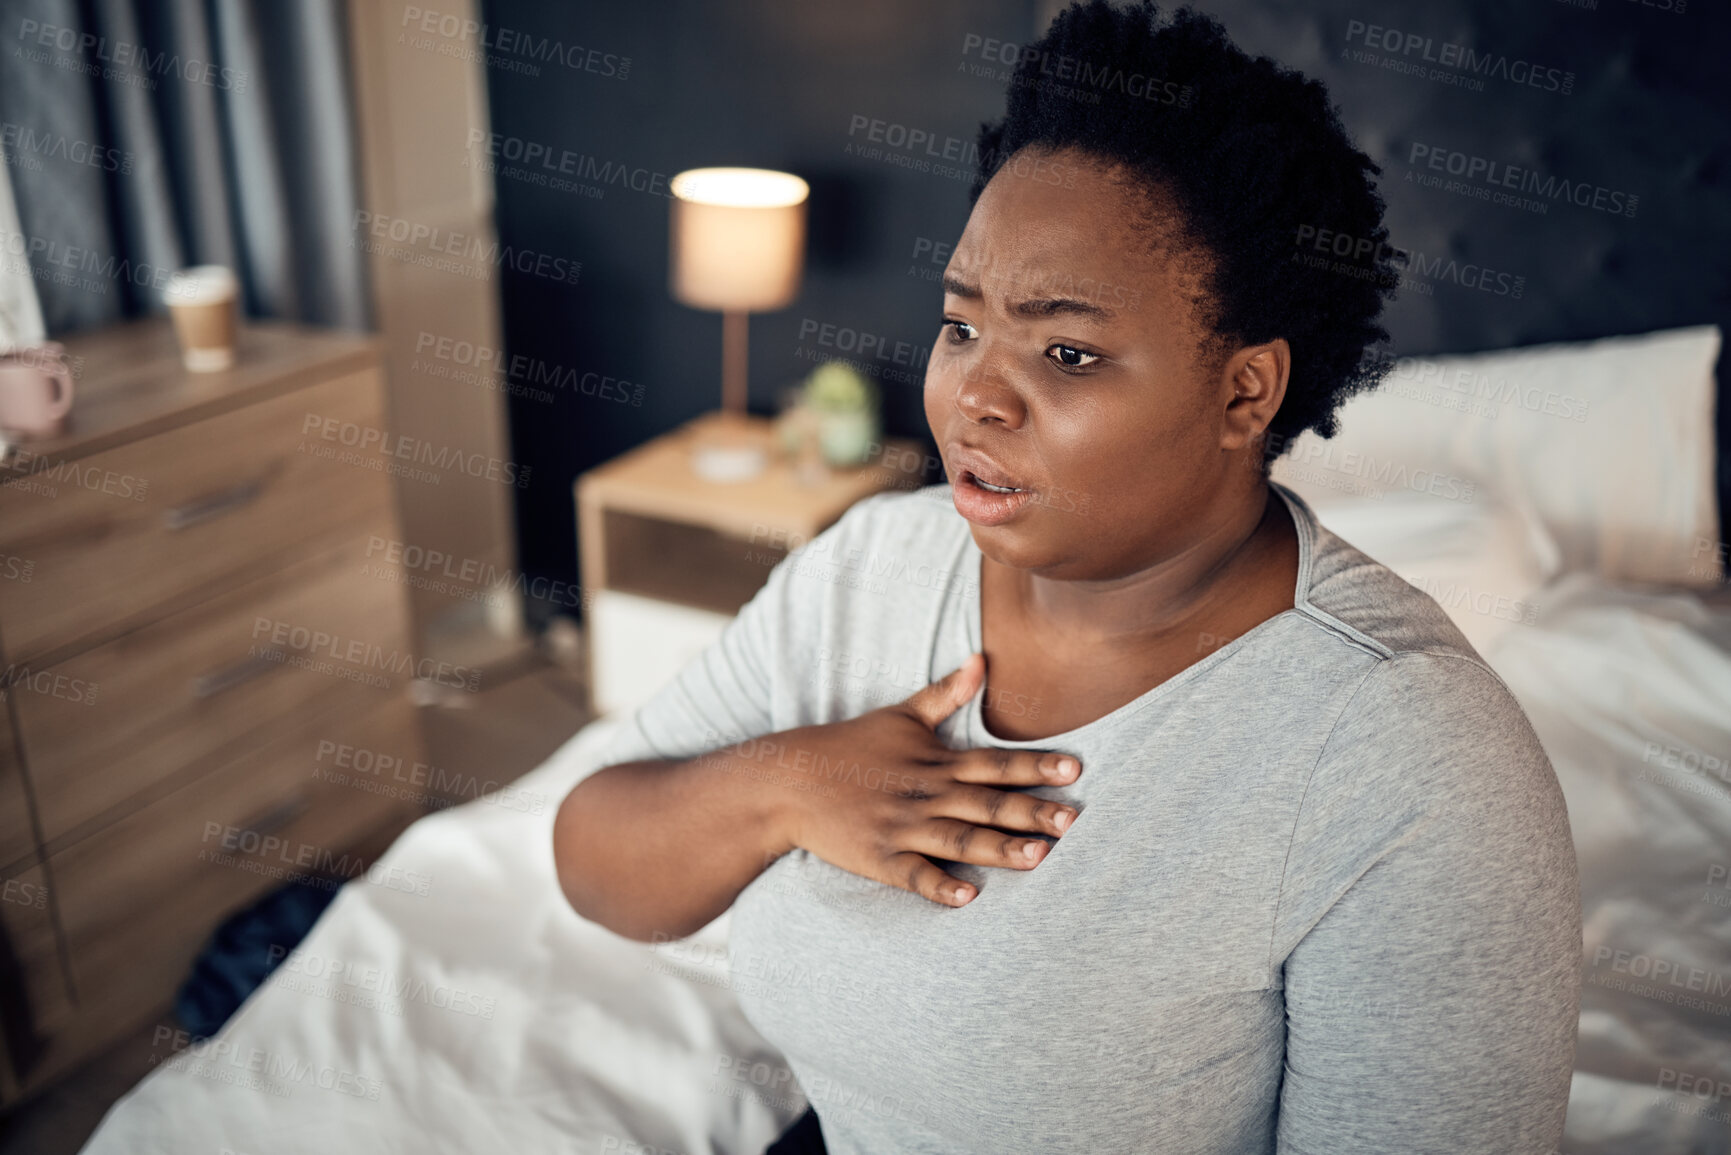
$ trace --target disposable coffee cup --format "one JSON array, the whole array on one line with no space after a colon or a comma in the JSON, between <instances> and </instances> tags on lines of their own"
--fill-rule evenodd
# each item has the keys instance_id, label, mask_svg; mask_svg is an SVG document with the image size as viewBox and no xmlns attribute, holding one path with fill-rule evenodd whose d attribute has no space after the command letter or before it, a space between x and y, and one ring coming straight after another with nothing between
<instances>
[{"instance_id":1,"label":"disposable coffee cup","mask_svg":"<svg viewBox=\"0 0 1731 1155\"><path fill-rule=\"evenodd\" d=\"M165 295L186 367L191 372L206 372L226 369L234 365L237 321L237 282L232 272L222 265L193 266L170 276Z\"/></svg>"}]
</instances>

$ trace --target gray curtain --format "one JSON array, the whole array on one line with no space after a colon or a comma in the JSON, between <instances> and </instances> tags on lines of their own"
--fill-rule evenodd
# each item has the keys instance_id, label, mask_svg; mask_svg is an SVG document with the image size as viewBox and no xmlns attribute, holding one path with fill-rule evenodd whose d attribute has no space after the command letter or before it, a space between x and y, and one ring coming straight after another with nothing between
<instances>
[{"instance_id":1,"label":"gray curtain","mask_svg":"<svg viewBox=\"0 0 1731 1155\"><path fill-rule=\"evenodd\" d=\"M361 196L343 0L86 0L0 0L0 121L23 236L0 239L9 255L26 250L50 336L162 310L162 283L176 268L219 263L236 271L248 314L350 328L371 327L363 252L353 245L352 222Z\"/></svg>"}]
</instances>

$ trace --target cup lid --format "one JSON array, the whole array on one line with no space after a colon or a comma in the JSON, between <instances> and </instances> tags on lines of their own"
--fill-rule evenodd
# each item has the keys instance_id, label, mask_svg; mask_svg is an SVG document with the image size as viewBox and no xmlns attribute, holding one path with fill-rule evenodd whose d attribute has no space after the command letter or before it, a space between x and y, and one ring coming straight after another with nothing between
<instances>
[{"instance_id":1,"label":"cup lid","mask_svg":"<svg viewBox=\"0 0 1731 1155\"><path fill-rule=\"evenodd\" d=\"M229 268L219 265L201 265L180 270L170 276L165 289L165 299L172 303L192 304L217 302L233 295L237 286L236 278Z\"/></svg>"}]
</instances>

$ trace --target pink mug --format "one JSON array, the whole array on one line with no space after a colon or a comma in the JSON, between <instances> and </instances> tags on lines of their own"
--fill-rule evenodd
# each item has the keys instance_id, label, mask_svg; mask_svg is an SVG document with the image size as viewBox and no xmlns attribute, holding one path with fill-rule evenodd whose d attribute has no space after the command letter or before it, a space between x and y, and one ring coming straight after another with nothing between
<instances>
[{"instance_id":1,"label":"pink mug","mask_svg":"<svg viewBox=\"0 0 1731 1155\"><path fill-rule=\"evenodd\" d=\"M64 347L54 341L0 355L0 428L8 432L31 435L55 434L61 430L63 419L71 407L74 391L73 376L64 356Z\"/></svg>"}]
</instances>

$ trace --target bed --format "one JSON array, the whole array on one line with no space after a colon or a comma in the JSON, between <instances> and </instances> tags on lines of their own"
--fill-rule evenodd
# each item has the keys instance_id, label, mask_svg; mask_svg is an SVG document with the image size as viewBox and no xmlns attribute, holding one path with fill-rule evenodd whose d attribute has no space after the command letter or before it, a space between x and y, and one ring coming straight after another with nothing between
<instances>
[{"instance_id":1,"label":"bed","mask_svg":"<svg viewBox=\"0 0 1731 1155\"><path fill-rule=\"evenodd\" d=\"M1721 333L1705 326L1603 341L1399 362L1386 389L1352 400L1335 440L1301 439L1275 471L1335 530L1438 599L1517 695L1552 759L1568 802L1583 877L1583 1008L1564 1150L1574 1155L1626 1152L1731 1152L1731 620L1714 487L1713 384ZM572 785L605 761L620 719L609 715L587 726L504 796L479 800L414 823L372 872L380 879L424 879L417 887L351 882L304 940L215 1037L194 1045L163 1030L155 1070L111 1109L85 1149L91 1155L190 1151L322 1155L334 1151L565 1151L757 1155L805 1106L787 1066L742 1017L726 986L727 914L687 940L649 945L624 940L572 913L556 888L549 839L554 808Z\"/></svg>"}]
</instances>

